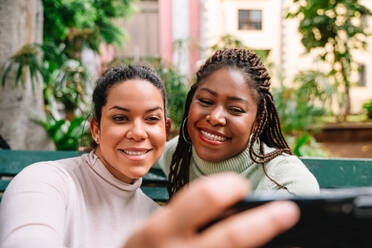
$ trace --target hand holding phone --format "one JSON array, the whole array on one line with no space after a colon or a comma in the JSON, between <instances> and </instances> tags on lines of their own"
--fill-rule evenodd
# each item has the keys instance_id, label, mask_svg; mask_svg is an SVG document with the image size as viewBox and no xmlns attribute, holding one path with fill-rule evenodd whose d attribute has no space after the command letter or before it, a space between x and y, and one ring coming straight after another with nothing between
<instances>
[{"instance_id":1,"label":"hand holding phone","mask_svg":"<svg viewBox=\"0 0 372 248\"><path fill-rule=\"evenodd\" d=\"M220 220L242 211L256 207L271 201L280 200L290 200L295 202L299 207L301 211L300 221L290 230L277 236L264 247L372 247L372 188L365 188L332 189L321 192L319 195L303 196L295 196L274 194L254 195L246 198L225 211L225 213L217 219L200 229L202 231Z\"/></svg>"}]
</instances>

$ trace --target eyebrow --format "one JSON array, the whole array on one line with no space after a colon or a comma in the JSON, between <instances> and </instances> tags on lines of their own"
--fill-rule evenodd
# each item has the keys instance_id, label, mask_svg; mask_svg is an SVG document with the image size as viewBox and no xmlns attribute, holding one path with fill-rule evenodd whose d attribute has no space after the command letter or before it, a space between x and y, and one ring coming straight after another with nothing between
<instances>
[{"instance_id":1,"label":"eyebrow","mask_svg":"<svg viewBox=\"0 0 372 248\"><path fill-rule=\"evenodd\" d=\"M234 96L231 96L226 98L230 101L240 101L249 103L248 102L248 101L242 98ZM217 93L214 91L208 88L201 88L200 91L206 91L215 96L217 96Z\"/></svg>"},{"instance_id":2,"label":"eyebrow","mask_svg":"<svg viewBox=\"0 0 372 248\"><path fill-rule=\"evenodd\" d=\"M127 112L130 112L130 109L125 108L120 106L115 105L115 106L110 107L109 110L116 109ZM159 106L152 108L145 111L146 113L155 111L156 110L161 110L163 109Z\"/></svg>"}]
</instances>

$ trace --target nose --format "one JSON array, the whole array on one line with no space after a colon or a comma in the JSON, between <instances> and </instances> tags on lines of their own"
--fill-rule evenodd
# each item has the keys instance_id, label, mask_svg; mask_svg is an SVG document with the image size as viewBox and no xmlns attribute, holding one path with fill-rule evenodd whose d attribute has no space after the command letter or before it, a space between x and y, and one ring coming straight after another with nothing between
<instances>
[{"instance_id":1,"label":"nose","mask_svg":"<svg viewBox=\"0 0 372 248\"><path fill-rule=\"evenodd\" d=\"M140 141L147 138L147 134L143 121L139 120L134 120L127 133L127 137L128 139L132 139L136 141Z\"/></svg>"},{"instance_id":2,"label":"nose","mask_svg":"<svg viewBox=\"0 0 372 248\"><path fill-rule=\"evenodd\" d=\"M215 107L206 117L207 121L213 126L222 126L226 125L225 111L224 110L222 106L218 107Z\"/></svg>"}]
</instances>

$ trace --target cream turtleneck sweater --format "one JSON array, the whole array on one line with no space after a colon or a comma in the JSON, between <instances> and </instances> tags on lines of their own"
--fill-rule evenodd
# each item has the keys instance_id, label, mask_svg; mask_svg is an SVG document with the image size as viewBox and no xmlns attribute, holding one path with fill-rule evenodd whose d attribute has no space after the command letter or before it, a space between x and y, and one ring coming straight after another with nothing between
<instances>
[{"instance_id":1,"label":"cream turtleneck sweater","mask_svg":"<svg viewBox=\"0 0 372 248\"><path fill-rule=\"evenodd\" d=\"M7 188L3 196L0 207L0 247L7 248L12 247L35 247L39 248L46 247L50 248L65 247L98 247L102 248L111 247L121 247L134 229L145 221L158 206L155 202L145 195L140 188L143 179L138 179L132 184L127 184L117 179L108 171L95 154L92 152L78 157L54 161L42 162L28 166L13 179Z\"/></svg>"},{"instance_id":2,"label":"cream turtleneck sweater","mask_svg":"<svg viewBox=\"0 0 372 248\"><path fill-rule=\"evenodd\" d=\"M245 177L250 181L252 191L259 192L276 191L283 191L265 175L263 170L262 165L254 163L250 158L248 148L237 155L229 159L217 162L209 162L201 159L197 154L193 146L190 170L190 182L200 177L226 171L233 171L238 173ZM290 192L298 195L303 194L315 194L319 192L319 186L316 179L298 157L286 154L282 154L265 164L267 174L280 184L287 187ZM157 164L168 176L169 173L169 169L172 157L177 145L178 137L176 137L167 142L163 155ZM265 147L266 154L274 149L266 146Z\"/></svg>"}]
</instances>

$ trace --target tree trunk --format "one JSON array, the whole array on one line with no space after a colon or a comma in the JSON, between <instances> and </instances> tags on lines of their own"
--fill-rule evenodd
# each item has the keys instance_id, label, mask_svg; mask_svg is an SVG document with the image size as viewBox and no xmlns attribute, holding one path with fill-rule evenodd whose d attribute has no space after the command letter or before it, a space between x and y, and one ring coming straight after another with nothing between
<instances>
[{"instance_id":1,"label":"tree trunk","mask_svg":"<svg viewBox=\"0 0 372 248\"><path fill-rule=\"evenodd\" d=\"M25 87L19 86L14 88L15 76L15 70L8 75L5 87L0 87L0 134L6 141L12 149L39 150L52 149L53 145L51 141L48 137L44 129L32 120L36 118L45 119L42 91L43 83L40 79L33 91L32 89L29 74L26 78ZM0 0L0 65L2 65L24 45L28 43L38 42L42 42L43 13L42 0ZM0 79L3 73L0 72Z\"/></svg>"},{"instance_id":2,"label":"tree trunk","mask_svg":"<svg viewBox=\"0 0 372 248\"><path fill-rule=\"evenodd\" d=\"M343 113L344 117L344 121L348 120L347 119L347 115L348 117L351 113L351 105L350 90L351 89L347 88L345 90L345 104L344 115Z\"/></svg>"}]
</instances>

